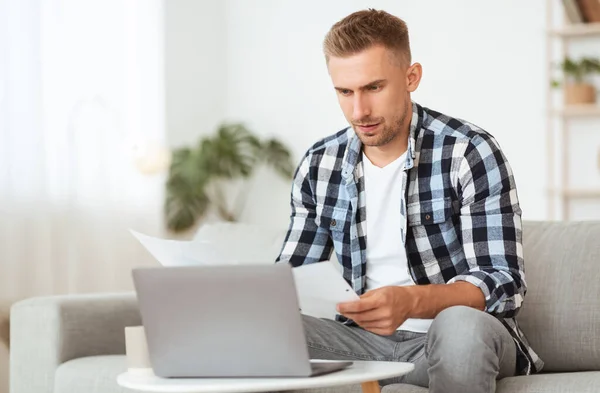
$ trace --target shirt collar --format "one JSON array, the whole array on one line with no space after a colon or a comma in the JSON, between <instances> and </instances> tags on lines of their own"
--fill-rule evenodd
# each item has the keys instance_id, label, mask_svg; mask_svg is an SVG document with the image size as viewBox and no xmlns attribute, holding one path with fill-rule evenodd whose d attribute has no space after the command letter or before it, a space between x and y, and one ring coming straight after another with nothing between
<instances>
[{"instance_id":1,"label":"shirt collar","mask_svg":"<svg viewBox=\"0 0 600 393\"><path fill-rule=\"evenodd\" d=\"M362 144L352 127L349 127L348 132L349 132L348 143L344 157L342 167L342 175L346 180L347 183L352 180L355 172L355 169L362 158L361 149L362 151ZM412 100L412 116L410 126L405 168L410 170L414 165L414 160L416 157L415 147L419 131L422 125L423 111L422 107Z\"/></svg>"}]
</instances>

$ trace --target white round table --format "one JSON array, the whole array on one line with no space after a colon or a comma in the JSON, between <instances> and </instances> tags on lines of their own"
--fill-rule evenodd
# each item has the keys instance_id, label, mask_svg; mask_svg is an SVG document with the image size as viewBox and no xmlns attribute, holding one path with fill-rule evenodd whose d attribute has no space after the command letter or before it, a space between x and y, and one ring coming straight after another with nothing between
<instances>
[{"instance_id":1,"label":"white round table","mask_svg":"<svg viewBox=\"0 0 600 393\"><path fill-rule=\"evenodd\" d=\"M223 393L264 392L327 387L356 384L361 383L364 393L376 393L380 392L378 380L405 375L413 370L415 366L411 363L368 361L354 361L353 365L345 369L321 376L301 378L161 378L154 375L150 369L144 372L126 372L118 376L117 383L123 387L140 391L171 393Z\"/></svg>"}]
</instances>

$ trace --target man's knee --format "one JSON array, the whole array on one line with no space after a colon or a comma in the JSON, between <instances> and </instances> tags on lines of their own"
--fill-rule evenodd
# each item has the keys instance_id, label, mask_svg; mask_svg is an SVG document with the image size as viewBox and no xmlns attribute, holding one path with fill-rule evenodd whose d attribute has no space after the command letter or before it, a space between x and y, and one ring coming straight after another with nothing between
<instances>
[{"instance_id":1,"label":"man's knee","mask_svg":"<svg viewBox=\"0 0 600 393\"><path fill-rule=\"evenodd\" d=\"M460 334L457 330L464 332L474 332L487 323L489 323L488 318L494 318L489 315L479 310L465 306L454 306L446 309L439 313L435 318L430 328L437 334L443 334L451 332Z\"/></svg>"},{"instance_id":2,"label":"man's knee","mask_svg":"<svg viewBox=\"0 0 600 393\"><path fill-rule=\"evenodd\" d=\"M450 355L454 358L462 356L472 356L474 348L484 343L490 344L490 340L494 340L496 328L494 324L499 323L494 317L476 309L464 306L455 306L446 309L439 313L431 325L428 336L427 345L427 351L429 352L434 349L444 351L451 351Z\"/></svg>"},{"instance_id":3,"label":"man's knee","mask_svg":"<svg viewBox=\"0 0 600 393\"><path fill-rule=\"evenodd\" d=\"M426 345L426 352L430 366L437 364L438 369L447 371L455 375L465 374L465 377L470 378L472 373L477 373L486 369L499 371L501 360L505 360L502 364L508 365L509 369L513 367L516 348L511 336L503 325L494 317L484 312L465 306L455 306L442 311L434 320L430 328ZM511 375L512 369L503 372Z\"/></svg>"}]
</instances>

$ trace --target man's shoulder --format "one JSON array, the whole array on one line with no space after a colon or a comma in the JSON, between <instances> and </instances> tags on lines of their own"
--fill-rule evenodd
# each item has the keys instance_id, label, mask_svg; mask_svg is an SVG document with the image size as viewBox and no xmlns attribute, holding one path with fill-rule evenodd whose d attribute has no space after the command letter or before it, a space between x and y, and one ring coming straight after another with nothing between
<instances>
[{"instance_id":1,"label":"man's shoulder","mask_svg":"<svg viewBox=\"0 0 600 393\"><path fill-rule=\"evenodd\" d=\"M429 108L424 107L423 110L424 113L422 127L423 135L431 134L435 137L444 138L448 137L454 139L456 143L462 143L475 145L493 140L493 136L481 127L471 122L457 117L453 117Z\"/></svg>"},{"instance_id":2,"label":"man's shoulder","mask_svg":"<svg viewBox=\"0 0 600 393\"><path fill-rule=\"evenodd\" d=\"M321 155L328 154L332 152L336 153L340 150L345 150L348 145L350 138L354 135L352 129L349 127L347 127L333 134L321 139L315 143L307 150L306 155L307 156Z\"/></svg>"},{"instance_id":3,"label":"man's shoulder","mask_svg":"<svg viewBox=\"0 0 600 393\"><path fill-rule=\"evenodd\" d=\"M356 136L352 128L348 127L333 134L323 138L312 145L306 152L303 157L298 169L305 177L309 172L311 177L314 181L319 177L318 173L322 171L329 172L328 178L335 178L330 173L342 171L344 161L352 141Z\"/></svg>"}]
</instances>

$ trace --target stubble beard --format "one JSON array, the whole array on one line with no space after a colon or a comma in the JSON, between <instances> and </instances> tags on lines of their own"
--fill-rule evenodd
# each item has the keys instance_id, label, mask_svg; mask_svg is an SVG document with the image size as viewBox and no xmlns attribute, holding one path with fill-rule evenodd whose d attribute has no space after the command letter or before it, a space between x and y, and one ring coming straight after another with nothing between
<instances>
[{"instance_id":1,"label":"stubble beard","mask_svg":"<svg viewBox=\"0 0 600 393\"><path fill-rule=\"evenodd\" d=\"M355 132L364 146L377 147L383 146L391 142L402 133L402 129L406 118L406 110L393 119L392 120L391 124L385 124L383 128L375 135L367 135L357 129L358 125L377 123L370 118L364 118L358 121L352 123ZM384 121L383 117L380 121Z\"/></svg>"}]
</instances>

